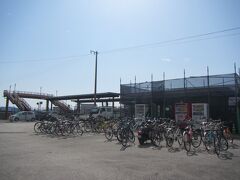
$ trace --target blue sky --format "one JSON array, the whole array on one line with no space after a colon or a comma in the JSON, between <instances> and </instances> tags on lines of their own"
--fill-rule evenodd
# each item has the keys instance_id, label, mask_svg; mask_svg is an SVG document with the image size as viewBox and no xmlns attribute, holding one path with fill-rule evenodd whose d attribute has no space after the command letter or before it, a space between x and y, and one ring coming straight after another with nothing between
<instances>
[{"instance_id":1,"label":"blue sky","mask_svg":"<svg viewBox=\"0 0 240 180\"><path fill-rule=\"evenodd\" d=\"M118 51L110 53L100 53L109 50L165 41L182 37L216 31L240 26L240 0L234 0L134 0L15 0L0 0L0 92L16 84L17 90L39 92L41 86L43 92L55 94L57 89L59 95L92 93L94 88L94 55L82 56L90 53L90 49L99 51L98 84L98 92L119 92L119 81L121 77L123 83L133 82L136 75L137 82L150 81L152 73L155 80L161 80L164 71L166 75L166 79L182 77L184 67L187 76L198 75L205 75L207 65L210 69L210 74L233 73L233 65L235 61L240 68L240 39L239 30L222 34L228 36L200 40L182 43L172 43L165 45L131 49L124 51ZM0 96L0 107L5 104L4 98ZM35 101L28 102L35 106Z\"/></svg>"}]
</instances>

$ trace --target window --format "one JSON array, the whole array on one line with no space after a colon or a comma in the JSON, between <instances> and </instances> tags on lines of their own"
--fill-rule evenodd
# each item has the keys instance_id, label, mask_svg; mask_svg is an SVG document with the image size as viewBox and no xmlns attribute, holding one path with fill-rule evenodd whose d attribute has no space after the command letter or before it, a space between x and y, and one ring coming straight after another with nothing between
<instances>
[{"instance_id":1,"label":"window","mask_svg":"<svg viewBox=\"0 0 240 180\"><path fill-rule=\"evenodd\" d=\"M22 112L21 116L22 115L27 115L27 112Z\"/></svg>"},{"instance_id":2,"label":"window","mask_svg":"<svg viewBox=\"0 0 240 180\"><path fill-rule=\"evenodd\" d=\"M91 110L91 114L98 114L99 110L100 109L95 108Z\"/></svg>"},{"instance_id":3,"label":"window","mask_svg":"<svg viewBox=\"0 0 240 180\"><path fill-rule=\"evenodd\" d=\"M101 108L100 113L107 111L105 109L105 108Z\"/></svg>"},{"instance_id":4,"label":"window","mask_svg":"<svg viewBox=\"0 0 240 180\"><path fill-rule=\"evenodd\" d=\"M111 108L107 108L107 112L112 112L112 109Z\"/></svg>"}]
</instances>

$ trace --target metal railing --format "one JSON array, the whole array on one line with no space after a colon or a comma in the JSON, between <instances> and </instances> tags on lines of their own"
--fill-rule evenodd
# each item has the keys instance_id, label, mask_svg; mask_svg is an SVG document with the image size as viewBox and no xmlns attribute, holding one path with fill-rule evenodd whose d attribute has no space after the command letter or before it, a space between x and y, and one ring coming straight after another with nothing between
<instances>
[{"instance_id":1,"label":"metal railing","mask_svg":"<svg viewBox=\"0 0 240 180\"><path fill-rule=\"evenodd\" d=\"M71 110L67 104L63 101L60 101L56 100L51 102L53 103L53 104L60 107L62 109L66 111L70 111Z\"/></svg>"},{"instance_id":2,"label":"metal railing","mask_svg":"<svg viewBox=\"0 0 240 180\"><path fill-rule=\"evenodd\" d=\"M13 93L20 94L24 94L28 95L26 94L34 95L38 95L42 96L53 97L54 95L53 94L43 93L34 92L22 91L12 91L4 90L4 92Z\"/></svg>"},{"instance_id":3,"label":"metal railing","mask_svg":"<svg viewBox=\"0 0 240 180\"><path fill-rule=\"evenodd\" d=\"M23 103L26 108L26 109L31 110L32 108L31 107L27 102L27 101L22 98L19 97L20 101Z\"/></svg>"}]
</instances>

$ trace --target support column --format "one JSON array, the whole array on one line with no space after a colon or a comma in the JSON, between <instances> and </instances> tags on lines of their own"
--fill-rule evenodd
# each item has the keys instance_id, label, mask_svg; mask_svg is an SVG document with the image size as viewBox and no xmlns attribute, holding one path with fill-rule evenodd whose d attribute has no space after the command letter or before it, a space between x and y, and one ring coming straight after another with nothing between
<instances>
[{"instance_id":1,"label":"support column","mask_svg":"<svg viewBox=\"0 0 240 180\"><path fill-rule=\"evenodd\" d=\"M51 112L53 109L53 103L51 101Z\"/></svg>"},{"instance_id":2,"label":"support column","mask_svg":"<svg viewBox=\"0 0 240 180\"><path fill-rule=\"evenodd\" d=\"M236 70L236 63L234 63L234 70L235 74L234 72L235 84L235 98L236 114L236 118L235 123L236 133L239 134L240 132L240 121L239 112L238 97L239 96L238 93L239 93L238 90L239 92L238 87L238 81L239 77Z\"/></svg>"},{"instance_id":3,"label":"support column","mask_svg":"<svg viewBox=\"0 0 240 180\"><path fill-rule=\"evenodd\" d=\"M165 108L166 104L165 91L165 72L163 72L163 100L162 107L163 105L162 110L163 110L162 113L162 117L166 118L165 117Z\"/></svg>"},{"instance_id":4,"label":"support column","mask_svg":"<svg viewBox=\"0 0 240 180\"><path fill-rule=\"evenodd\" d=\"M211 118L211 102L210 99L211 101L210 96L211 96L210 91L210 82L209 71L209 67L207 67L207 82L208 94L208 98L207 96L208 100L208 118Z\"/></svg>"},{"instance_id":5,"label":"support column","mask_svg":"<svg viewBox=\"0 0 240 180\"><path fill-rule=\"evenodd\" d=\"M49 109L49 100L46 100L46 110L48 113Z\"/></svg>"},{"instance_id":6,"label":"support column","mask_svg":"<svg viewBox=\"0 0 240 180\"><path fill-rule=\"evenodd\" d=\"M114 107L114 98L113 96L112 107L113 109Z\"/></svg>"},{"instance_id":7,"label":"support column","mask_svg":"<svg viewBox=\"0 0 240 180\"><path fill-rule=\"evenodd\" d=\"M9 98L7 96L6 100L6 104L5 115L5 119L8 119L8 112L9 102Z\"/></svg>"},{"instance_id":8,"label":"support column","mask_svg":"<svg viewBox=\"0 0 240 180\"><path fill-rule=\"evenodd\" d=\"M80 102L81 101L77 100L77 113L80 113Z\"/></svg>"}]
</instances>

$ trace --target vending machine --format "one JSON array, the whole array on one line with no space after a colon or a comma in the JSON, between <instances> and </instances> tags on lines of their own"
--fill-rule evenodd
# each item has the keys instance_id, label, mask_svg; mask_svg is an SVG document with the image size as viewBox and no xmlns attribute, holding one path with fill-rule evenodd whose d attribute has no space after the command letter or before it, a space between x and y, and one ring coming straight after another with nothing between
<instances>
[{"instance_id":1,"label":"vending machine","mask_svg":"<svg viewBox=\"0 0 240 180\"><path fill-rule=\"evenodd\" d=\"M206 103L193 103L192 106L192 119L195 121L206 121L204 120L208 119L208 104Z\"/></svg>"},{"instance_id":2,"label":"vending machine","mask_svg":"<svg viewBox=\"0 0 240 180\"><path fill-rule=\"evenodd\" d=\"M186 119L191 118L191 104L189 103L176 103L175 106L175 120L178 121L182 121Z\"/></svg>"},{"instance_id":3,"label":"vending machine","mask_svg":"<svg viewBox=\"0 0 240 180\"><path fill-rule=\"evenodd\" d=\"M135 118L145 118L146 115L149 109L148 105L146 104L135 104Z\"/></svg>"}]
</instances>

